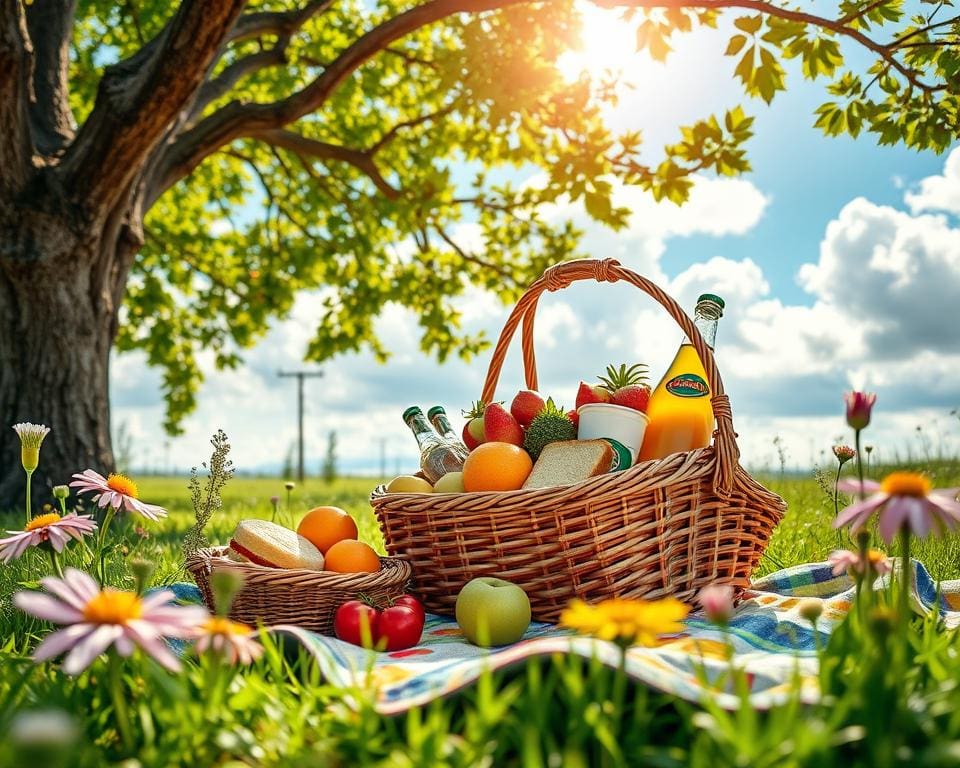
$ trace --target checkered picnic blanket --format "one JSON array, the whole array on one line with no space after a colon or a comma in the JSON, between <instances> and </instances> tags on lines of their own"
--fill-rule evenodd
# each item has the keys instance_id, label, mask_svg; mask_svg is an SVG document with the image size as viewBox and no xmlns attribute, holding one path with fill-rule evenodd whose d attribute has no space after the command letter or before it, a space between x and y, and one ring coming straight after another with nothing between
<instances>
[{"instance_id":1,"label":"checkered picnic blanket","mask_svg":"<svg viewBox=\"0 0 960 768\"><path fill-rule=\"evenodd\" d=\"M816 649L850 609L854 586L848 575L834 576L828 563L793 566L761 578L750 585L725 633L695 613L686 620L684 632L663 637L656 648L633 647L627 651L626 670L631 678L654 689L695 702L709 696L723 707L736 708L741 699L720 681L729 679L729 646L733 648L732 664L745 673L750 689L750 705L762 710L785 700L798 680L801 699L810 703L818 697ZM372 685L376 688L376 707L382 714L396 714L469 686L486 669L501 669L536 655L575 654L616 667L621 661L620 651L613 643L577 636L554 625L533 622L520 642L503 648L484 650L466 642L452 618L428 614L420 646L399 652L377 653L289 625L272 629L294 636L315 656L328 682L345 687ZM937 606L938 586L921 563L914 562L913 608L923 613ZM960 580L939 583L939 609L948 627L960 626ZM824 603L816 638L811 624L799 615L798 606L803 598L816 598ZM173 585L180 601L200 602L200 593L191 583Z\"/></svg>"}]
</instances>

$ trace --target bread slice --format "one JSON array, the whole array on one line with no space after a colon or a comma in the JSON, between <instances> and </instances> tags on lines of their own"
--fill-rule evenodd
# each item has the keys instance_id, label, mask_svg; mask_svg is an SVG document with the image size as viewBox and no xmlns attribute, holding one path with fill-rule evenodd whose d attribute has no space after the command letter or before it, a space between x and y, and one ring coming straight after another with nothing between
<instances>
[{"instance_id":1,"label":"bread slice","mask_svg":"<svg viewBox=\"0 0 960 768\"><path fill-rule=\"evenodd\" d=\"M600 439L595 440L582 440L561 441L550 443L545 447L523 486L524 489L543 488L572 484L609 471L614 457L613 449L607 441Z\"/></svg>"},{"instance_id":2,"label":"bread slice","mask_svg":"<svg viewBox=\"0 0 960 768\"><path fill-rule=\"evenodd\" d=\"M324 570L324 559L322 553L309 540L289 529L269 521L257 519L241 520L237 525L228 548L228 556L241 562L245 561L268 567L279 568L298 568L312 570Z\"/></svg>"}]
</instances>

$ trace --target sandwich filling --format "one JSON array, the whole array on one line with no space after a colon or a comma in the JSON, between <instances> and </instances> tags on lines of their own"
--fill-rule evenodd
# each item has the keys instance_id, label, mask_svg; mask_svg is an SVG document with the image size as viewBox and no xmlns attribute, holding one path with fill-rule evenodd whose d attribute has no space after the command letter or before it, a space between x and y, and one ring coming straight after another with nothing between
<instances>
[{"instance_id":1,"label":"sandwich filling","mask_svg":"<svg viewBox=\"0 0 960 768\"><path fill-rule=\"evenodd\" d=\"M235 539L231 538L229 548L250 561L256 564L267 567L276 568L281 567L257 555L245 547L238 543Z\"/></svg>"}]
</instances>

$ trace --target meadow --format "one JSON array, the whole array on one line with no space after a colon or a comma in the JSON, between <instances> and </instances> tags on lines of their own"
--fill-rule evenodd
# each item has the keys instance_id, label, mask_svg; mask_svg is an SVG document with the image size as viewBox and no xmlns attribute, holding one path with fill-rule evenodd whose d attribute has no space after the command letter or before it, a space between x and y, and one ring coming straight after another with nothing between
<instances>
[{"instance_id":1,"label":"meadow","mask_svg":"<svg viewBox=\"0 0 960 768\"><path fill-rule=\"evenodd\" d=\"M27 656L44 625L14 609L8 596L50 569L37 552L0 569L0 638L0 766L275 766L718 766L949 765L960 756L960 696L956 673L960 643L932 619L913 621L903 660L891 632L851 621L834 634L821 660L822 703L808 707L794 700L765 713L746 706L731 714L708 704L701 708L632 684L618 693L618 672L593 662L558 657L487 675L460 694L392 719L375 714L370 690L341 690L325 684L314 661L299 648L261 635L267 652L251 667L239 670L193 660L176 676L137 656L116 674L99 663L75 678L62 674L55 664L34 664ZM212 542L225 542L239 518L275 516L288 525L315 504L335 504L349 511L359 523L360 537L382 550L382 541L367 500L375 479L308 480L287 494L282 479L240 477L231 480L223 493L223 505L206 530ZM141 477L140 497L170 510L169 518L158 523L127 520L107 563L111 582L131 588L134 580L128 563L139 558L154 562L153 586L185 579L179 545L194 519L184 477ZM766 476L759 479L787 500L789 509L757 571L759 575L796 563L823 560L833 548L851 545L846 533L834 530L833 467L816 477ZM939 580L960 577L960 545L954 536L914 543L914 552ZM924 466L939 487L960 485L960 462L946 460ZM0 518L5 528L21 527L21 512ZM112 695L114 684L123 687L122 702ZM281 497L276 511L269 497Z\"/></svg>"}]
</instances>

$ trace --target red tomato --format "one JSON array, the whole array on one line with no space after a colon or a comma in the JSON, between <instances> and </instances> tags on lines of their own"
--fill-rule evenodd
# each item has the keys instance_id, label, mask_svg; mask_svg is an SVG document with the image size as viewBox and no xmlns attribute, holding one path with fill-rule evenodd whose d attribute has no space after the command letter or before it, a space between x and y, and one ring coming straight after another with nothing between
<instances>
[{"instance_id":1,"label":"red tomato","mask_svg":"<svg viewBox=\"0 0 960 768\"><path fill-rule=\"evenodd\" d=\"M359 600L352 600L344 603L337 609L334 619L334 630L337 637L342 640L362 647L371 648L377 643L378 637L380 612L375 608Z\"/></svg>"},{"instance_id":2,"label":"red tomato","mask_svg":"<svg viewBox=\"0 0 960 768\"><path fill-rule=\"evenodd\" d=\"M421 623L425 622L425 611L421 603L414 597L410 595L402 595L402 596L393 600L393 605L399 605L408 607L414 610L419 617Z\"/></svg>"},{"instance_id":3,"label":"red tomato","mask_svg":"<svg viewBox=\"0 0 960 768\"><path fill-rule=\"evenodd\" d=\"M378 646L388 651L399 651L415 646L420 640L424 624L422 616L418 614L414 608L404 605L394 605L387 608L380 614L377 626L378 638Z\"/></svg>"}]
</instances>

